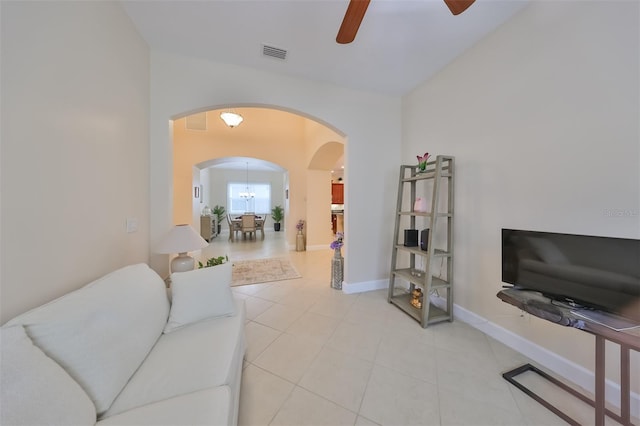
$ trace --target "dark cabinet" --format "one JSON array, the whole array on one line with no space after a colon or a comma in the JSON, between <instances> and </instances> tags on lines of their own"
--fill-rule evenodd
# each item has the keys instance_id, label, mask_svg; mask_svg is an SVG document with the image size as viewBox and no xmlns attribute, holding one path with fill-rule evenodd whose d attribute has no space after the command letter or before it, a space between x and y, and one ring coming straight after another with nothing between
<instances>
[{"instance_id":1,"label":"dark cabinet","mask_svg":"<svg viewBox=\"0 0 640 426\"><path fill-rule=\"evenodd\" d=\"M339 183L332 183L332 204L344 204L344 185Z\"/></svg>"}]
</instances>

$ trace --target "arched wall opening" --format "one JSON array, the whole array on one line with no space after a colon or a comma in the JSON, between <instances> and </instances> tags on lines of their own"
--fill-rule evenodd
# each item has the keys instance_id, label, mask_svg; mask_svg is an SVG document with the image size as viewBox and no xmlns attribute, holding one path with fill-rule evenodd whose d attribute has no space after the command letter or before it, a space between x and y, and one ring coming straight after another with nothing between
<instances>
[{"instance_id":1,"label":"arched wall opening","mask_svg":"<svg viewBox=\"0 0 640 426\"><path fill-rule=\"evenodd\" d=\"M200 109L174 117L172 128L173 144L173 223L191 223L195 229L199 228L199 216L205 203L226 205L226 197L220 187L226 187L226 180L234 175L232 171L225 177L213 172L214 180L206 170L229 161L225 159L242 157L256 159L284 170L282 186L275 185L279 192L273 195L273 205L283 205L285 212L284 228L288 245L295 247L295 225L298 220L304 220L307 245L307 249L326 248L333 237L331 230L331 171L336 161L344 152L345 137L327 124L301 113L282 108L261 105L254 106L225 105ZM230 128L219 118L220 112L231 108L245 118L238 127Z\"/></svg>"},{"instance_id":2,"label":"arched wall opening","mask_svg":"<svg viewBox=\"0 0 640 426\"><path fill-rule=\"evenodd\" d=\"M311 119L348 139L345 145L345 201L348 205L345 215L345 280L342 291L349 292L385 287L388 283L390 247L389 242L393 235L393 209L397 187L397 166L402 161L402 98L379 93L357 91L317 81L311 81L272 72L268 72L160 51L152 50L150 54L151 69L150 78L151 93L149 113L150 131L150 206L149 229L151 251L149 260L151 267L163 276L168 274L168 257L152 251L173 224L173 134L174 120L186 115L207 110L231 107L263 107L289 111ZM233 130L241 130L243 125Z\"/></svg>"},{"instance_id":3,"label":"arched wall opening","mask_svg":"<svg viewBox=\"0 0 640 426\"><path fill-rule=\"evenodd\" d=\"M283 206L285 199L285 187L288 181L288 170L277 164L253 157L223 157L208 160L194 165L194 180L199 178L200 198L193 201L193 210L185 212L185 216L192 212L195 225L200 222L199 217L205 209L212 209L217 206L222 206L227 214L236 215L249 211L265 217L265 230L272 230L274 221L270 219L272 206L278 205ZM249 193L257 191L259 197L253 197L243 200L229 200L229 185L239 185ZM220 228L223 233L227 232L229 226L227 221L222 219ZM264 190L267 186L269 190L269 203L264 202Z\"/></svg>"}]
</instances>

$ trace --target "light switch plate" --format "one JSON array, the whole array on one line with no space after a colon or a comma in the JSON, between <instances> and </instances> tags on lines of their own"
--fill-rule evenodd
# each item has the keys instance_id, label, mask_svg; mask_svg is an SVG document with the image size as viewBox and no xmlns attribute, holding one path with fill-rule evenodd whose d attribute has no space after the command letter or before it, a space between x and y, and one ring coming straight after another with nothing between
<instances>
[{"instance_id":1,"label":"light switch plate","mask_svg":"<svg viewBox=\"0 0 640 426\"><path fill-rule=\"evenodd\" d=\"M129 233L134 233L138 231L138 220L135 218L127 218L126 221L126 232Z\"/></svg>"}]
</instances>

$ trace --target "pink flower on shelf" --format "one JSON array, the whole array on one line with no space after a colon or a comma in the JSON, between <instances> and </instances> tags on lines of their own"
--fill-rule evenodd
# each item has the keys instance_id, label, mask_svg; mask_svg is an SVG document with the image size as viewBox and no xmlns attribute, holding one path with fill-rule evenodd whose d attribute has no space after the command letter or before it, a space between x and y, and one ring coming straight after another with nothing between
<instances>
[{"instance_id":1,"label":"pink flower on shelf","mask_svg":"<svg viewBox=\"0 0 640 426\"><path fill-rule=\"evenodd\" d=\"M426 168L426 164L430 156L431 155L427 152L424 152L426 153L422 156L417 155L419 169L423 172Z\"/></svg>"},{"instance_id":2,"label":"pink flower on shelf","mask_svg":"<svg viewBox=\"0 0 640 426\"><path fill-rule=\"evenodd\" d=\"M336 239L330 244L330 248L334 250L339 249L343 246L343 242L344 234L343 232L337 232L336 235Z\"/></svg>"},{"instance_id":3,"label":"pink flower on shelf","mask_svg":"<svg viewBox=\"0 0 640 426\"><path fill-rule=\"evenodd\" d=\"M299 220L297 224L296 223L296 227L298 231L302 231L304 227L304 222L303 220Z\"/></svg>"}]
</instances>

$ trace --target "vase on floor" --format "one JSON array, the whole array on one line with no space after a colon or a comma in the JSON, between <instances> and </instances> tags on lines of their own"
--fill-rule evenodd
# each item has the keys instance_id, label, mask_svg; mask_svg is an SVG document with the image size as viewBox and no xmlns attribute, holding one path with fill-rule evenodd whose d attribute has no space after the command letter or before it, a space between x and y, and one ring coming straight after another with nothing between
<instances>
[{"instance_id":1,"label":"vase on floor","mask_svg":"<svg viewBox=\"0 0 640 426\"><path fill-rule=\"evenodd\" d=\"M331 278L331 287L335 289L342 289L344 259L341 254L341 250L339 249L334 249L334 255L332 259Z\"/></svg>"},{"instance_id":2,"label":"vase on floor","mask_svg":"<svg viewBox=\"0 0 640 426\"><path fill-rule=\"evenodd\" d=\"M304 251L305 249L304 236L302 232L303 231L298 231L298 233L296 236L296 251Z\"/></svg>"}]
</instances>

